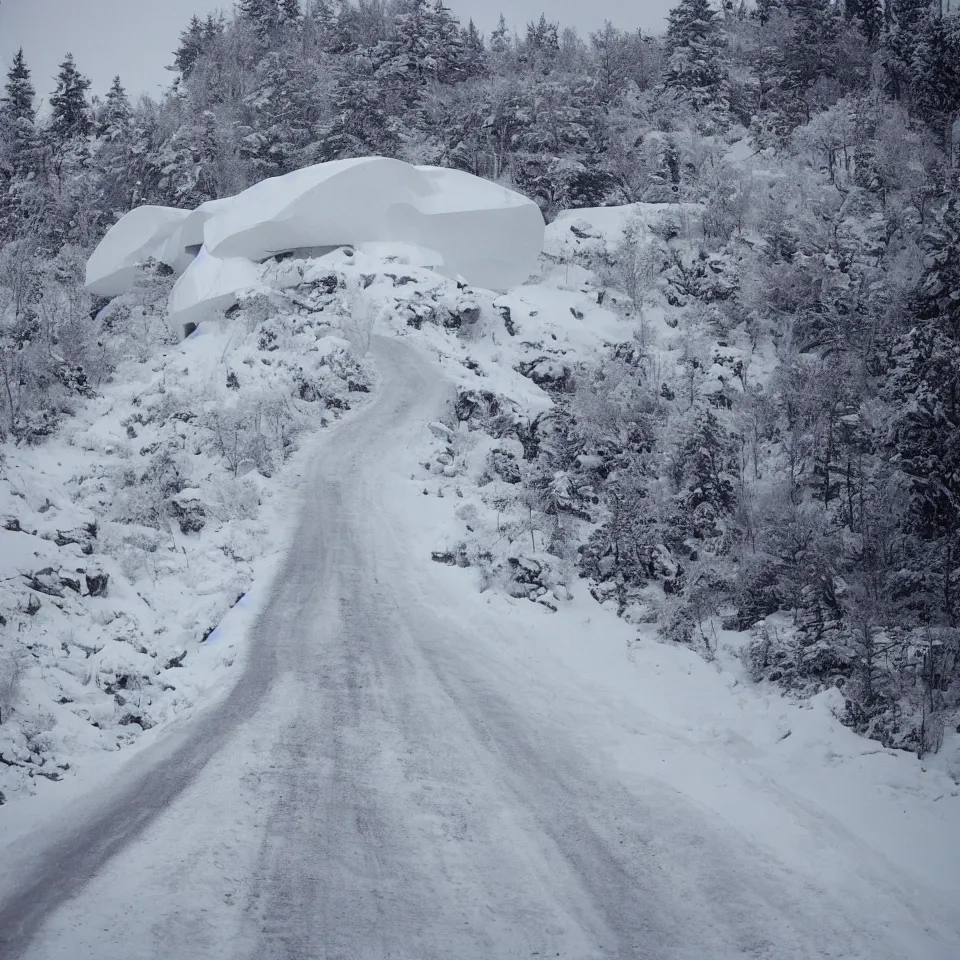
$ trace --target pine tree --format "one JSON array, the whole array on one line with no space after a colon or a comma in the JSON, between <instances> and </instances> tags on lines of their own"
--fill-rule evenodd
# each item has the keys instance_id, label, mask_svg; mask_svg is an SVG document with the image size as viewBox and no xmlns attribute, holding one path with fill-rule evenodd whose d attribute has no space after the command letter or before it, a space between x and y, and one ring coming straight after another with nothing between
<instances>
[{"instance_id":1,"label":"pine tree","mask_svg":"<svg viewBox=\"0 0 960 960\"><path fill-rule=\"evenodd\" d=\"M359 48L354 29L355 11L349 4L342 3L337 0L312 0L309 9L309 17L319 48L329 54L340 56L354 52Z\"/></svg>"},{"instance_id":2,"label":"pine tree","mask_svg":"<svg viewBox=\"0 0 960 960\"><path fill-rule=\"evenodd\" d=\"M591 33L590 38L593 57L593 65L600 89L601 101L608 106L623 93L624 82L629 75L629 48L625 37L609 20L604 23L604 30Z\"/></svg>"},{"instance_id":3,"label":"pine tree","mask_svg":"<svg viewBox=\"0 0 960 960\"><path fill-rule=\"evenodd\" d=\"M730 513L735 503L733 454L729 437L715 414L710 409L697 412L688 434L677 452L677 470L681 480L678 500L695 537L707 535L699 528L703 517L713 521Z\"/></svg>"},{"instance_id":4,"label":"pine tree","mask_svg":"<svg viewBox=\"0 0 960 960\"><path fill-rule=\"evenodd\" d=\"M767 24L776 11L781 10L781 4L780 0L757 0L752 15L763 25Z\"/></svg>"},{"instance_id":5,"label":"pine tree","mask_svg":"<svg viewBox=\"0 0 960 960\"><path fill-rule=\"evenodd\" d=\"M842 94L841 82L851 82L850 64L845 43L850 33L834 0L780 0L781 15L770 26L770 38L761 38L755 66L765 92L764 98L771 111L766 119L777 135L783 139L800 125L809 122L815 114L835 101Z\"/></svg>"},{"instance_id":6,"label":"pine tree","mask_svg":"<svg viewBox=\"0 0 960 960\"><path fill-rule=\"evenodd\" d=\"M709 0L682 0L677 6L670 11L666 39L667 62L663 83L666 89L675 91L696 109L724 113L728 107L729 83L724 55L724 42L720 29L720 21Z\"/></svg>"},{"instance_id":7,"label":"pine tree","mask_svg":"<svg viewBox=\"0 0 960 960\"><path fill-rule=\"evenodd\" d=\"M34 90L22 50L19 50L8 73L3 96L0 100L0 240L15 239L21 232L20 225L29 215L29 210L35 207L33 200L37 197L36 182L31 182L31 171L39 167L42 153L40 139L35 125Z\"/></svg>"},{"instance_id":8,"label":"pine tree","mask_svg":"<svg viewBox=\"0 0 960 960\"><path fill-rule=\"evenodd\" d=\"M333 106L334 114L328 128L320 139L323 152L317 159L326 160L369 155L396 156L399 147L397 125L392 122L386 107L386 87L374 76L373 65L366 57L355 56L341 76L334 93Z\"/></svg>"},{"instance_id":9,"label":"pine tree","mask_svg":"<svg viewBox=\"0 0 960 960\"><path fill-rule=\"evenodd\" d=\"M35 92L31 79L31 73L26 64L22 47L20 48L7 75L4 98L0 99L0 106L5 122L12 126L21 120L27 120L32 124L35 119L35 110L34 106Z\"/></svg>"},{"instance_id":10,"label":"pine tree","mask_svg":"<svg viewBox=\"0 0 960 960\"><path fill-rule=\"evenodd\" d=\"M884 29L887 17L887 0L845 0L844 11L847 19L856 22L869 44L873 47L879 42Z\"/></svg>"},{"instance_id":11,"label":"pine tree","mask_svg":"<svg viewBox=\"0 0 960 960\"><path fill-rule=\"evenodd\" d=\"M440 0L406 0L394 21L394 37L378 43L373 53L378 78L391 85L401 84L416 87L433 80L443 83L451 83L465 78L467 74L465 46L458 22ZM416 95L416 89L408 89L404 93L408 106Z\"/></svg>"},{"instance_id":12,"label":"pine tree","mask_svg":"<svg viewBox=\"0 0 960 960\"><path fill-rule=\"evenodd\" d=\"M915 53L924 25L931 15L931 6L928 0L891 0L891 25L883 39L882 54L887 91L894 99L901 100L909 98L912 78Z\"/></svg>"},{"instance_id":13,"label":"pine tree","mask_svg":"<svg viewBox=\"0 0 960 960\"><path fill-rule=\"evenodd\" d=\"M129 132L131 120L131 107L125 90L120 81L120 77L116 75L106 96L104 105L97 118L96 135L111 142L124 138Z\"/></svg>"},{"instance_id":14,"label":"pine tree","mask_svg":"<svg viewBox=\"0 0 960 960\"><path fill-rule=\"evenodd\" d=\"M471 17L468 26L461 31L461 36L463 48L463 61L464 73L466 77L481 76L486 73L486 52L482 36Z\"/></svg>"},{"instance_id":15,"label":"pine tree","mask_svg":"<svg viewBox=\"0 0 960 960\"><path fill-rule=\"evenodd\" d=\"M285 24L295 25L300 23L303 15L300 5L299 0L280 0L280 20Z\"/></svg>"},{"instance_id":16,"label":"pine tree","mask_svg":"<svg viewBox=\"0 0 960 960\"><path fill-rule=\"evenodd\" d=\"M245 136L240 146L241 154L253 162L252 174L257 180L287 173L303 165L299 157L311 141L313 126L317 119L318 106L322 101L316 90L317 72L295 52L271 52L264 57L258 66L258 88L246 101L253 114L253 132Z\"/></svg>"},{"instance_id":17,"label":"pine tree","mask_svg":"<svg viewBox=\"0 0 960 960\"><path fill-rule=\"evenodd\" d=\"M500 13L497 26L491 34L490 41L490 49L493 53L500 54L507 52L510 48L510 32L503 13Z\"/></svg>"},{"instance_id":18,"label":"pine tree","mask_svg":"<svg viewBox=\"0 0 960 960\"><path fill-rule=\"evenodd\" d=\"M241 17L252 25L261 42L268 43L275 39L281 20L281 15L277 0L239 0L238 9Z\"/></svg>"},{"instance_id":19,"label":"pine tree","mask_svg":"<svg viewBox=\"0 0 960 960\"><path fill-rule=\"evenodd\" d=\"M211 12L203 22L202 33L202 39L204 47L208 46L221 38L225 31L225 22L223 14L215 15Z\"/></svg>"},{"instance_id":20,"label":"pine tree","mask_svg":"<svg viewBox=\"0 0 960 960\"><path fill-rule=\"evenodd\" d=\"M87 95L91 82L78 71L72 54L67 54L57 77L57 87L50 99L52 114L51 126L54 137L61 144L73 139L85 137L89 134L92 125Z\"/></svg>"},{"instance_id":21,"label":"pine tree","mask_svg":"<svg viewBox=\"0 0 960 960\"><path fill-rule=\"evenodd\" d=\"M947 203L925 241L929 252L928 266L912 304L912 327L895 341L892 352L893 366L885 391L896 412L891 425L889 446L894 464L905 479L909 495L909 508L904 531L909 537L909 557L898 576L898 595L928 622L960 627L960 309L960 183L955 181Z\"/></svg>"},{"instance_id":22,"label":"pine tree","mask_svg":"<svg viewBox=\"0 0 960 960\"><path fill-rule=\"evenodd\" d=\"M189 76L194 64L202 51L204 40L204 25L198 16L194 14L187 29L181 32L179 45L175 53L174 67L185 77Z\"/></svg>"},{"instance_id":23,"label":"pine tree","mask_svg":"<svg viewBox=\"0 0 960 960\"><path fill-rule=\"evenodd\" d=\"M527 45L537 52L551 56L559 52L559 25L546 19L546 15L542 13L538 23L531 21L527 23L526 39Z\"/></svg>"},{"instance_id":24,"label":"pine tree","mask_svg":"<svg viewBox=\"0 0 960 960\"><path fill-rule=\"evenodd\" d=\"M837 38L839 23L839 13L837 7L829 0L784 0L784 8L789 16L792 29L781 52L784 79L788 87L797 94L803 94L819 81L836 75L840 56Z\"/></svg>"},{"instance_id":25,"label":"pine tree","mask_svg":"<svg viewBox=\"0 0 960 960\"><path fill-rule=\"evenodd\" d=\"M947 134L949 127L960 115L960 16L940 17L927 17L922 24L920 34L914 49L911 80L913 101L921 117L940 133Z\"/></svg>"}]
</instances>

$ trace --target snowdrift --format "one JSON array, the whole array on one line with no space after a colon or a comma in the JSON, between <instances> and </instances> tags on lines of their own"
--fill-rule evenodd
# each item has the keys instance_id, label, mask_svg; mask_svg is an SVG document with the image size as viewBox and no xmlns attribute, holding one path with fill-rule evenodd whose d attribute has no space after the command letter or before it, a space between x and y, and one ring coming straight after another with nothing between
<instances>
[{"instance_id":1,"label":"snowdrift","mask_svg":"<svg viewBox=\"0 0 960 960\"><path fill-rule=\"evenodd\" d=\"M159 206L145 205L130 211L108 232L87 262L86 275L86 287L94 295L109 297L117 296L127 291L132 285L138 264L152 257L175 268L167 257L172 255L175 262L179 259L169 249L166 257L160 254L169 248L168 240L174 235L179 235L178 227L191 215L189 211Z\"/></svg>"},{"instance_id":2,"label":"snowdrift","mask_svg":"<svg viewBox=\"0 0 960 960\"><path fill-rule=\"evenodd\" d=\"M212 313L227 309L237 302L237 295L240 291L257 286L259 279L259 267L251 261L243 258L219 258L210 256L204 245L186 271L178 280L171 293L168 305L169 317L178 324L197 323Z\"/></svg>"},{"instance_id":3,"label":"snowdrift","mask_svg":"<svg viewBox=\"0 0 960 960\"><path fill-rule=\"evenodd\" d=\"M236 294L257 282L256 264L287 251L315 255L343 246L371 243L405 243L422 249L439 273L485 288L504 291L524 281L535 269L544 241L544 221L537 205L521 194L463 172L376 157L322 163L261 182L234 197L205 203L193 211L151 206L130 211L109 231L87 263L87 288L100 296L116 296L130 289L137 263L152 257L166 264L181 277L169 302L171 324L194 323L210 312L224 309L235 303Z\"/></svg>"}]
</instances>

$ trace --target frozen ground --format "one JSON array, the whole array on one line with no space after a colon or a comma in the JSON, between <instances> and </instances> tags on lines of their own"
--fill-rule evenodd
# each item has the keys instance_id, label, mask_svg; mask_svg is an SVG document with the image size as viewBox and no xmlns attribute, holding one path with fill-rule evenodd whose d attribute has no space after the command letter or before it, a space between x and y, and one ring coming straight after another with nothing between
<instances>
[{"instance_id":1,"label":"frozen ground","mask_svg":"<svg viewBox=\"0 0 960 960\"><path fill-rule=\"evenodd\" d=\"M956 898L960 891L960 804L948 779L854 736L833 719L828 698L798 707L742 687L733 674L686 651L658 645L580 594L558 616L535 604L477 590L473 572L433 564L428 551L453 520L454 498L425 497L416 470L437 442L428 426L442 412L452 387L420 353L392 338L374 344L383 385L373 404L321 439L306 473L292 547L252 628L247 663L232 693L187 724L174 724L96 790L31 819L37 832L20 837L1 857L0 955L32 958L302 957L505 958L555 955L578 958L949 960L960 953Z\"/></svg>"}]
</instances>

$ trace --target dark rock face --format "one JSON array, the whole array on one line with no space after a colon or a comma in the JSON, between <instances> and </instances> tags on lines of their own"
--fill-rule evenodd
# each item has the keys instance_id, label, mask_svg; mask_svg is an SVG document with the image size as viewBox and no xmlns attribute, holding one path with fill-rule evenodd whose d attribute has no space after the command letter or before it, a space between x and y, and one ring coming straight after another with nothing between
<instances>
[{"instance_id":1,"label":"dark rock face","mask_svg":"<svg viewBox=\"0 0 960 960\"><path fill-rule=\"evenodd\" d=\"M204 528L206 521L206 513L201 503L197 500L172 500L170 507L172 514L177 521L180 529L183 534L195 533L200 531Z\"/></svg>"},{"instance_id":2,"label":"dark rock face","mask_svg":"<svg viewBox=\"0 0 960 960\"><path fill-rule=\"evenodd\" d=\"M454 309L450 309L446 311L446 315L443 321L443 327L450 329L457 329L475 324L480 320L481 314L480 308L473 304L464 304Z\"/></svg>"},{"instance_id":3,"label":"dark rock face","mask_svg":"<svg viewBox=\"0 0 960 960\"><path fill-rule=\"evenodd\" d=\"M519 484L522 478L519 464L511 453L503 450L492 450L488 458L488 468L490 473L509 484Z\"/></svg>"},{"instance_id":4,"label":"dark rock face","mask_svg":"<svg viewBox=\"0 0 960 960\"><path fill-rule=\"evenodd\" d=\"M494 393L487 391L458 389L458 393L455 405L455 413L459 422L469 422L474 420L483 419L498 415L501 411L500 402Z\"/></svg>"},{"instance_id":5,"label":"dark rock face","mask_svg":"<svg viewBox=\"0 0 960 960\"><path fill-rule=\"evenodd\" d=\"M107 596L109 579L109 575L103 572L85 573L86 586L89 595L95 597Z\"/></svg>"},{"instance_id":6,"label":"dark rock face","mask_svg":"<svg viewBox=\"0 0 960 960\"><path fill-rule=\"evenodd\" d=\"M505 327L510 336L515 336L519 333L519 329L513 320L510 307L504 305L497 305L496 308L502 319Z\"/></svg>"},{"instance_id":7,"label":"dark rock face","mask_svg":"<svg viewBox=\"0 0 960 960\"><path fill-rule=\"evenodd\" d=\"M573 371L570 365L556 358L547 356L542 356L533 360L524 362L517 367L517 371L534 382L543 389L563 392L571 388Z\"/></svg>"}]
</instances>

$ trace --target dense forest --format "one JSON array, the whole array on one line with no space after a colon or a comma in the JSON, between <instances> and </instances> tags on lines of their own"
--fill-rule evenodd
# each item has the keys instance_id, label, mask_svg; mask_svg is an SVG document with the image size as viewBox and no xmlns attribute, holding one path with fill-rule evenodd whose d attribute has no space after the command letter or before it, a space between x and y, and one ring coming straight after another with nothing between
<instances>
[{"instance_id":1,"label":"dense forest","mask_svg":"<svg viewBox=\"0 0 960 960\"><path fill-rule=\"evenodd\" d=\"M653 242L630 232L615 254L584 263L629 297L637 338L553 385L555 409L528 426L520 478L558 556L571 555L599 600L614 602L626 619L656 618L663 636L712 654L717 627L754 632L745 654L751 675L803 694L833 686L843 690L848 725L887 744L924 753L938 749L945 722L957 723L960 686L960 20L925 0L758 0L755 5L679 0L662 38L605 25L586 39L543 16L515 35L503 19L489 37L458 21L439 0L242 0L233 15L191 19L171 55L171 85L162 98L131 102L119 77L101 99L68 53L43 104L22 52L9 65L0 116L0 441L39 445L129 352L144 351L145 328L122 332L117 311L105 320L83 287L84 260L122 213L147 202L188 208L312 163L372 154L453 167L502 182L536 199L548 221L563 209L651 202L689 203L694 223L664 216ZM653 301L668 305L684 344L678 368L665 373L642 318ZM706 384L717 353L732 342L749 342L756 362L733 361L721 389Z\"/></svg>"}]
</instances>

